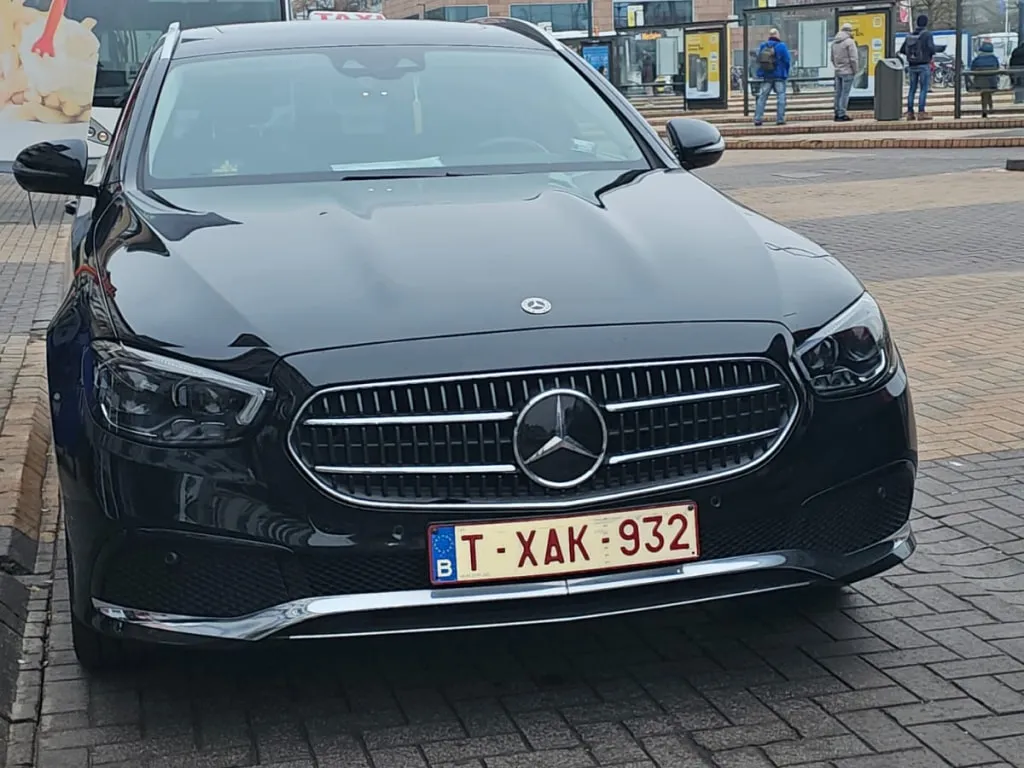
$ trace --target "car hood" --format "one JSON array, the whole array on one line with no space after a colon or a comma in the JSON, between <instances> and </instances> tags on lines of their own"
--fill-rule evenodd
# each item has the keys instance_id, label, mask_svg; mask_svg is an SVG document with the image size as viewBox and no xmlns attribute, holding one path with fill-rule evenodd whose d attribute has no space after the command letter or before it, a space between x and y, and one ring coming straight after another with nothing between
<instances>
[{"instance_id":1,"label":"car hood","mask_svg":"<svg viewBox=\"0 0 1024 768\"><path fill-rule=\"evenodd\" d=\"M568 326L696 321L792 321L807 310L809 290L819 323L851 301L860 291L859 284L814 244L740 206L683 170L621 175L616 172L344 181L161 190L158 201L131 192L124 213L122 234L100 250L112 288L108 301L118 334L198 353L241 346L263 347L280 356L308 350L435 337ZM548 314L530 315L520 307L527 297L543 297L553 305Z\"/></svg>"}]
</instances>

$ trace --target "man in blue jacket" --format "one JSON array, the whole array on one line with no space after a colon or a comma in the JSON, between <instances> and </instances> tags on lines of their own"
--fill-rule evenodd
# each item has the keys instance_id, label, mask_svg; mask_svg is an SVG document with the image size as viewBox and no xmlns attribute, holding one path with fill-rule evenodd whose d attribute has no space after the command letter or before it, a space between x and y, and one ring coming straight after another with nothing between
<instances>
[{"instance_id":1,"label":"man in blue jacket","mask_svg":"<svg viewBox=\"0 0 1024 768\"><path fill-rule=\"evenodd\" d=\"M946 46L935 44L932 34L927 28L928 17L922 14L917 17L914 32L905 38L899 52L907 61L909 72L909 84L907 108L907 120L926 120L931 119L925 110L931 74L931 63L935 53L945 51ZM917 116L914 112L914 96L920 86L920 92Z\"/></svg>"},{"instance_id":2,"label":"man in blue jacket","mask_svg":"<svg viewBox=\"0 0 1024 768\"><path fill-rule=\"evenodd\" d=\"M762 125L765 110L769 96L774 90L777 100L777 124L783 125L785 121L786 95L786 85L790 70L791 58L787 46L781 40L777 29L771 28L768 39L760 44L757 54L758 69L756 74L763 79L756 103L754 122L756 126Z\"/></svg>"}]
</instances>

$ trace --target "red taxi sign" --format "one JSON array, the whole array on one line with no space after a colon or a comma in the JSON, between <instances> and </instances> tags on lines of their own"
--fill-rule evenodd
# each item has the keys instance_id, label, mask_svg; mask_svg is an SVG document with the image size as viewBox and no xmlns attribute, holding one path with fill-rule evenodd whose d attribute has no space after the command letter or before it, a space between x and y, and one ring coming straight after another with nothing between
<instances>
[{"instance_id":1,"label":"red taxi sign","mask_svg":"<svg viewBox=\"0 0 1024 768\"><path fill-rule=\"evenodd\" d=\"M324 11L313 11L309 13L308 19L313 20L383 20L387 18L382 13L360 12Z\"/></svg>"}]
</instances>

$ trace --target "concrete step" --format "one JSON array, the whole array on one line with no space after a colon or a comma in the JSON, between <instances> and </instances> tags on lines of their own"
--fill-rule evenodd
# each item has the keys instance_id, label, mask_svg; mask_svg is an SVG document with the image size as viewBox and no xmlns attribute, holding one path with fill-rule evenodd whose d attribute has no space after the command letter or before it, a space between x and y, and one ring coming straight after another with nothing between
<instances>
[{"instance_id":1,"label":"concrete step","mask_svg":"<svg viewBox=\"0 0 1024 768\"><path fill-rule=\"evenodd\" d=\"M685 110L682 105L674 107L642 108L638 109L642 114L652 116L674 116L685 114L692 116L723 114L743 116L743 106L741 104L727 109L693 109ZM828 100L817 102L807 102L800 104L787 103L787 115L795 116L810 113L833 113L833 102ZM1024 105L1014 104L1012 100L994 100L994 108L1000 111L1024 113ZM953 112L955 104L951 101L929 101L927 107L929 113ZM961 107L963 112L976 112L980 110L980 102L976 98L963 100ZM771 111L775 110L775 103L770 101L767 108ZM751 101L750 112L753 112L754 105Z\"/></svg>"},{"instance_id":2,"label":"concrete step","mask_svg":"<svg viewBox=\"0 0 1024 768\"><path fill-rule=\"evenodd\" d=\"M691 111L663 115L655 114L651 115L645 114L645 119L651 122L664 122L673 117L683 116L699 118L720 126L739 125L752 125L752 115L743 115L741 111L725 112L720 111L704 113ZM829 108L821 110L798 112L787 111L786 118L787 124L811 122L832 122L832 110ZM953 119L953 107L941 107L935 110L929 110L929 114L935 119ZM874 114L870 111L850 111L849 114L855 121L874 120ZM1006 118L1024 118L1024 112L1016 113L1008 111L993 117ZM963 120L979 116L965 113ZM770 109L766 117L774 118ZM895 124L894 120L888 124Z\"/></svg>"},{"instance_id":3,"label":"concrete step","mask_svg":"<svg viewBox=\"0 0 1024 768\"><path fill-rule=\"evenodd\" d=\"M916 133L939 130L949 131L996 130L1024 129L1024 116L999 118L963 118L957 121L948 116L925 121L876 121L872 119L837 122L831 120L805 121L779 126L768 120L760 127L748 123L719 125L722 136L745 136L823 134L858 134L879 132L900 133ZM657 125L656 121L649 121L653 125Z\"/></svg>"},{"instance_id":4,"label":"concrete step","mask_svg":"<svg viewBox=\"0 0 1024 768\"><path fill-rule=\"evenodd\" d=\"M744 115L741 110L688 111L680 110L638 110L650 122L663 122L675 117L688 117L702 119L721 126L751 124L753 119L752 115ZM821 122L832 120L832 106L830 102L826 107L821 107L811 110L797 111L787 109L786 118L787 123ZM1015 109L1012 103L995 104L995 111L991 119L1009 120L1024 118L1024 109ZM929 104L928 114L934 119L952 119L954 111L952 104ZM962 119L980 119L980 111L977 104L967 102L962 109ZM857 121L874 120L873 111L851 111L850 115ZM770 104L765 117L770 120L774 120L774 105Z\"/></svg>"},{"instance_id":5,"label":"concrete step","mask_svg":"<svg viewBox=\"0 0 1024 768\"><path fill-rule=\"evenodd\" d=\"M759 127L752 126L752 116L742 114L742 97L731 99L728 110L684 110L682 98L662 97L647 100L655 106L637 105L644 118L662 134L669 119L681 116L701 118L718 125L730 149L841 149L845 150L890 148L939 149L1024 146L1024 109L1014 113L1013 92L996 93L996 108L1004 113L985 119L977 115L977 97L973 94L964 94L962 107L969 112L959 120L953 120L953 91L948 89L929 95L929 113L933 119L925 121L876 121L871 111L850 112L854 121L836 124L832 118L833 101L830 93L804 94L789 99L789 104L799 108L787 109L787 125L777 127L772 121L774 104L770 104L767 124Z\"/></svg>"},{"instance_id":6,"label":"concrete step","mask_svg":"<svg viewBox=\"0 0 1024 768\"><path fill-rule=\"evenodd\" d=\"M811 95L800 95L787 94L787 107L789 111L800 112L810 109L826 110L831 111L833 104L833 95L828 92ZM683 99L667 97L646 102L633 101L634 106L643 113L655 115L660 113L674 114L684 110ZM929 111L934 111L942 107L947 107L951 110L954 104L954 93L950 92L929 93L928 103ZM743 98L731 98L727 109L708 110L694 109L692 102L690 111L701 113L717 111L722 112L732 112L741 111L743 107ZM1013 93L1007 91L994 93L994 104L1013 106ZM965 108L977 108L979 101L977 94L965 92L961 101ZM753 106L753 98L749 104ZM1024 105L1016 105L1023 109Z\"/></svg>"},{"instance_id":7,"label":"concrete step","mask_svg":"<svg viewBox=\"0 0 1024 768\"><path fill-rule=\"evenodd\" d=\"M638 105L655 105L676 102L683 103L683 97L675 94L637 97L630 97L630 101ZM831 88L811 89L804 89L797 93L793 93L791 86L786 93L791 98L832 98L833 92ZM929 100L933 98L944 98L953 99L955 92L952 88L929 89ZM729 96L729 103L743 103L743 91L732 91ZM996 91L995 97L1003 96L1012 98L1013 92L1009 90ZM963 96L971 96L973 92L964 91ZM905 83L903 90L904 95L909 89Z\"/></svg>"}]
</instances>

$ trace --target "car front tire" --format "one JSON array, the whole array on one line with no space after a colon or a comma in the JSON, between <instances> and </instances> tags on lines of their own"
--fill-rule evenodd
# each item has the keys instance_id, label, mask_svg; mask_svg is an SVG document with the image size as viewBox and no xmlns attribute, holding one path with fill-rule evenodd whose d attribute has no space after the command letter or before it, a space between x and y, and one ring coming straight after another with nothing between
<instances>
[{"instance_id":1,"label":"car front tire","mask_svg":"<svg viewBox=\"0 0 1024 768\"><path fill-rule=\"evenodd\" d=\"M85 670L95 673L105 671L116 670L124 665L126 655L124 645L121 641L105 636L76 617L72 616L72 641L75 654L80 664Z\"/></svg>"},{"instance_id":2,"label":"car front tire","mask_svg":"<svg viewBox=\"0 0 1024 768\"><path fill-rule=\"evenodd\" d=\"M116 670L127 665L128 661L133 658L132 647L124 641L106 636L76 616L73 607L71 613L71 622L72 644L78 662L86 671L96 673ZM73 600L75 592L74 583L74 570L70 545L65 532L65 540L67 555L68 579L69 592Z\"/></svg>"}]
</instances>

